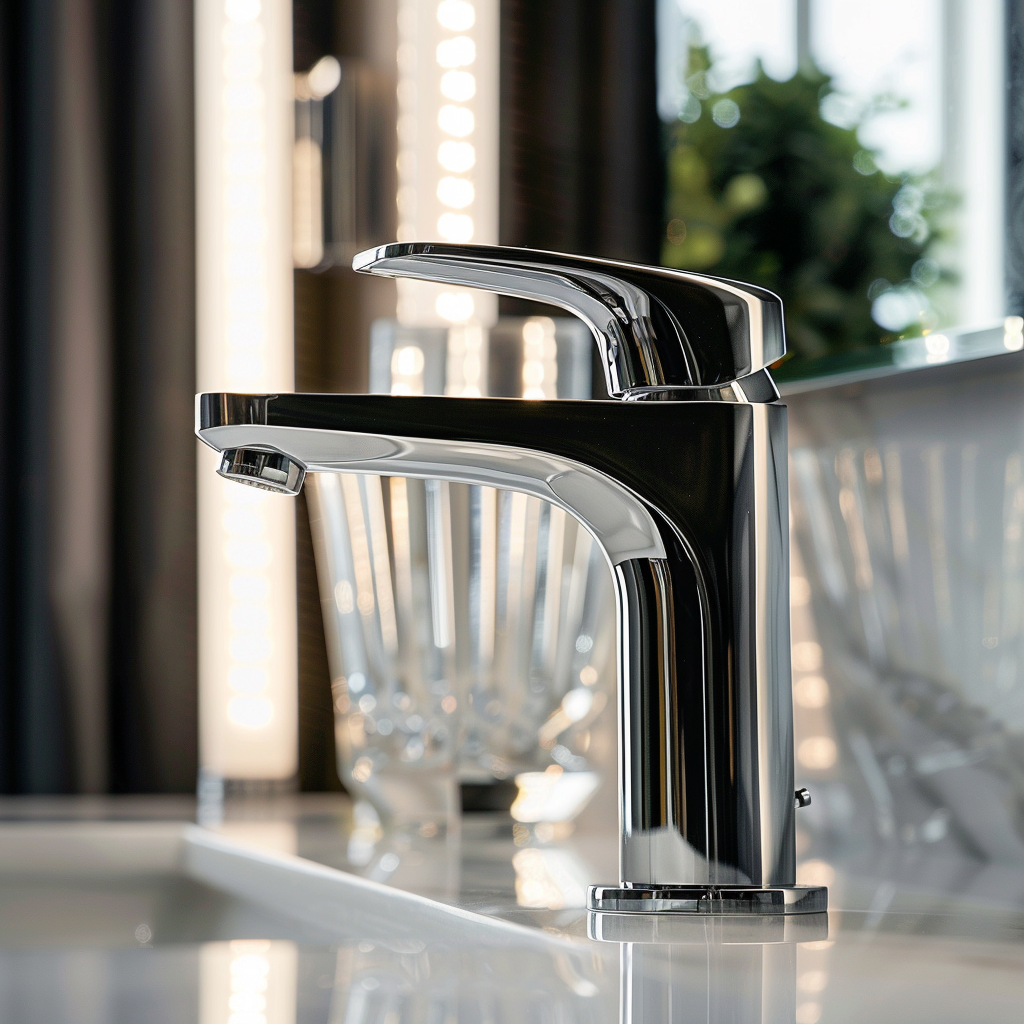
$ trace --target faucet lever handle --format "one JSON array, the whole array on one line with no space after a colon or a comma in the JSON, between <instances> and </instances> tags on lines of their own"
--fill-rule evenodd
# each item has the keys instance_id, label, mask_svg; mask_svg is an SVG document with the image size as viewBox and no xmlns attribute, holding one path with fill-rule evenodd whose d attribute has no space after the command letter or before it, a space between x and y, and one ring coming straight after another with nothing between
<instances>
[{"instance_id":1,"label":"faucet lever handle","mask_svg":"<svg viewBox=\"0 0 1024 1024\"><path fill-rule=\"evenodd\" d=\"M475 288L548 303L573 313L588 324L600 349L609 394L616 398L633 399L681 389L721 388L768 367L786 353L781 300L766 289L705 275L594 258L525 249L432 243L392 243L359 253L353 260L354 270L379 276L411 278Z\"/></svg>"}]
</instances>

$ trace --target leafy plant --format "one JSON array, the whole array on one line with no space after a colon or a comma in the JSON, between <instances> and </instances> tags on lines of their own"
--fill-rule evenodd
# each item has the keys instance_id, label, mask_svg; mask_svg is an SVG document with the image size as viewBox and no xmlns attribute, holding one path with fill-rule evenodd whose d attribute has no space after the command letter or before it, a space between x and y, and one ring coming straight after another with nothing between
<instances>
[{"instance_id":1,"label":"leafy plant","mask_svg":"<svg viewBox=\"0 0 1024 1024\"><path fill-rule=\"evenodd\" d=\"M935 313L928 295L939 282L951 279L929 255L941 235L940 220L952 201L932 175L885 176L858 139L857 130L877 107L853 113L844 128L822 117L822 109L843 101L828 75L814 69L780 82L768 77L759 65L754 81L723 93L712 91L708 48L693 45L690 50L687 99L679 121L668 128L667 222L663 264L758 283L784 297L790 351L810 357L880 344L934 325Z\"/></svg>"}]
</instances>

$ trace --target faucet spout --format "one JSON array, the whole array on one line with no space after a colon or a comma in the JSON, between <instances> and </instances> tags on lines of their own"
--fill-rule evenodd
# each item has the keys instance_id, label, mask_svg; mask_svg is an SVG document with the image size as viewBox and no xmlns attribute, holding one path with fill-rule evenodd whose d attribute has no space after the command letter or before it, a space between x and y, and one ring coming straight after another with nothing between
<instances>
[{"instance_id":1,"label":"faucet spout","mask_svg":"<svg viewBox=\"0 0 1024 1024\"><path fill-rule=\"evenodd\" d=\"M396 276L413 276L541 298L569 309L588 322L602 351L610 391L619 401L560 402L363 395L199 395L196 432L243 481L287 491L301 485L300 471L438 478L522 491L551 501L576 517L597 541L612 571L617 602L619 747L620 877L616 885L590 887L589 906L597 912L818 913L827 907L825 889L795 885L795 808L790 655L786 407L779 404L767 365L784 352L780 302L767 291L702 276L546 253L430 243L387 246L356 257L356 269Z\"/></svg>"},{"instance_id":2,"label":"faucet spout","mask_svg":"<svg viewBox=\"0 0 1024 1024\"><path fill-rule=\"evenodd\" d=\"M529 402L509 400L324 395L236 396L202 395L197 406L199 436L218 450L277 450L309 472L360 472L447 479L524 491L556 503L577 518L598 541L614 574L619 635L620 796L620 885L594 891L595 907L646 910L659 909L650 896L669 886L672 909L721 898L721 891L795 894L794 809L788 615L787 543L785 407L716 403Z\"/></svg>"}]
</instances>

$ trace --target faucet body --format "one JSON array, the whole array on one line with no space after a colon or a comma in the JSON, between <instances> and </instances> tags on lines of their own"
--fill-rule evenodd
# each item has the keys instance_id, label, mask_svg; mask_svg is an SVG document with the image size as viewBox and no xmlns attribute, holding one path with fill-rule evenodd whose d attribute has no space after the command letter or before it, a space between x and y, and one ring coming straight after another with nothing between
<instances>
[{"instance_id":1,"label":"faucet body","mask_svg":"<svg viewBox=\"0 0 1024 1024\"><path fill-rule=\"evenodd\" d=\"M405 245L376 250L363 265L399 271L437 279L455 266L455 282L548 299L585 316L602 348L609 389L621 401L559 402L362 395L199 395L196 432L224 455L223 475L294 494L303 472L357 472L446 479L523 491L559 504L590 530L608 559L616 591L619 671L620 880L617 885L591 887L592 910L793 913L825 910L825 890L796 886L789 613L786 413L763 364L781 348L781 308L772 295L732 283L575 258L469 246ZM664 306L664 281L685 294ZM717 332L720 345L704 349L700 337ZM696 328L680 315L697 309ZM742 344L758 331L761 346Z\"/></svg>"}]
</instances>

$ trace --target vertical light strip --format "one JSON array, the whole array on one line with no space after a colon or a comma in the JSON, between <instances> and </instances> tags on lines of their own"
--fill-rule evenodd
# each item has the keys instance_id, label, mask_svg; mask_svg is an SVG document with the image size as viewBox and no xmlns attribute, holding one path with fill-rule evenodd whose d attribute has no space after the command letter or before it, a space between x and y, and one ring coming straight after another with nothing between
<instances>
[{"instance_id":1,"label":"vertical light strip","mask_svg":"<svg viewBox=\"0 0 1024 1024\"><path fill-rule=\"evenodd\" d=\"M294 389L291 209L292 112L291 7L289 0L197 0L195 9L197 159L197 388L202 391L264 392ZM204 773L228 779L288 779L297 769L297 668L294 501L225 481L215 475L217 456L201 445L198 459L200 760Z\"/></svg>"},{"instance_id":2,"label":"vertical light strip","mask_svg":"<svg viewBox=\"0 0 1024 1024\"><path fill-rule=\"evenodd\" d=\"M398 240L497 243L498 197L498 0L399 0L398 15L398 182ZM399 279L398 320L407 326L492 325L497 316L495 296L470 290Z\"/></svg>"},{"instance_id":3,"label":"vertical light strip","mask_svg":"<svg viewBox=\"0 0 1024 1024\"><path fill-rule=\"evenodd\" d=\"M1006 165L1006 111L1005 20L1002 4L965 3L960 0L944 0L944 159L946 180L957 197L955 241L950 252L958 275L956 323L969 326L988 322L1006 315L1004 252L1004 196Z\"/></svg>"},{"instance_id":4,"label":"vertical light strip","mask_svg":"<svg viewBox=\"0 0 1024 1024\"><path fill-rule=\"evenodd\" d=\"M199 1024L296 1024L298 950L294 943L286 941L238 940L229 942L204 943L199 949Z\"/></svg>"},{"instance_id":5,"label":"vertical light strip","mask_svg":"<svg viewBox=\"0 0 1024 1024\"><path fill-rule=\"evenodd\" d=\"M523 343L522 394L523 399L554 399L558 398L557 385L557 345L554 319L547 317L531 317L525 321L522 330Z\"/></svg>"}]
</instances>

